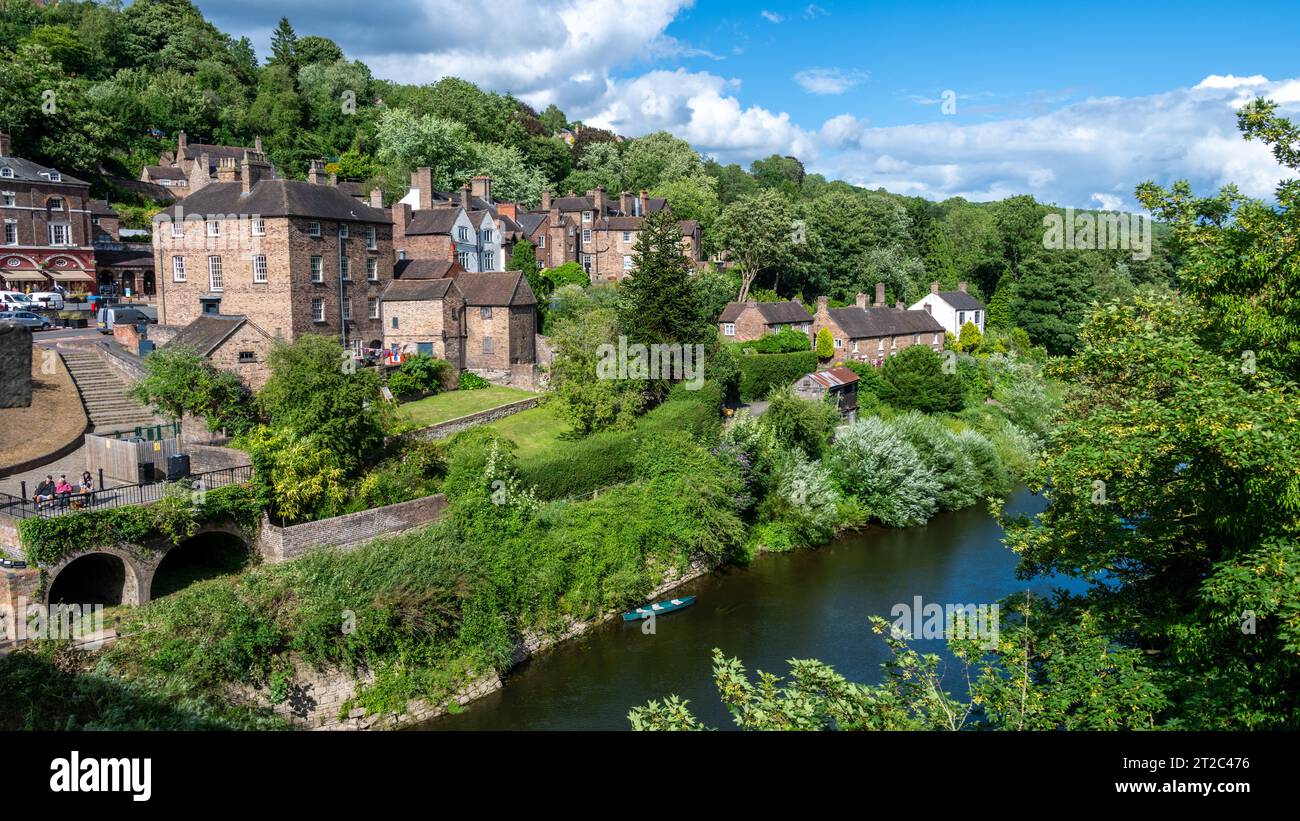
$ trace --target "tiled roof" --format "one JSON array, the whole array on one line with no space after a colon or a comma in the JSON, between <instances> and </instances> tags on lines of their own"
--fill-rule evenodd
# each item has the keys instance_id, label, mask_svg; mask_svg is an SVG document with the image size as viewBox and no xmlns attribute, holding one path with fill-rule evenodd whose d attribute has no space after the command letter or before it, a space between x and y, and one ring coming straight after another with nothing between
<instances>
[{"instance_id":1,"label":"tiled roof","mask_svg":"<svg viewBox=\"0 0 1300 821\"><path fill-rule=\"evenodd\" d=\"M438 300L444 299L455 286L455 280L448 278L440 279L405 279L395 280L388 285L383 292L382 300L392 302Z\"/></svg>"},{"instance_id":2,"label":"tiled roof","mask_svg":"<svg viewBox=\"0 0 1300 821\"><path fill-rule=\"evenodd\" d=\"M872 338L921 333L944 332L943 326L928 313L922 310L899 310L895 308L873 307L865 309L851 306L843 308L830 309L829 314L850 339Z\"/></svg>"},{"instance_id":3,"label":"tiled roof","mask_svg":"<svg viewBox=\"0 0 1300 821\"><path fill-rule=\"evenodd\" d=\"M14 176L3 178L21 181L47 183L51 182L47 174L57 170L23 158L8 156L0 157L0 168L11 168ZM58 172L60 177L56 184L60 184L76 186L86 186L90 184L80 179Z\"/></svg>"},{"instance_id":4,"label":"tiled roof","mask_svg":"<svg viewBox=\"0 0 1300 821\"><path fill-rule=\"evenodd\" d=\"M938 294L955 309L964 311L971 310L984 310L985 306L968 293L960 290L958 291L943 291Z\"/></svg>"},{"instance_id":5,"label":"tiled roof","mask_svg":"<svg viewBox=\"0 0 1300 821\"><path fill-rule=\"evenodd\" d=\"M837 367L817 372L809 374L805 377L814 381L827 389L858 382L859 376L853 371L846 367Z\"/></svg>"},{"instance_id":6,"label":"tiled roof","mask_svg":"<svg viewBox=\"0 0 1300 821\"><path fill-rule=\"evenodd\" d=\"M440 207L438 208L419 210L412 212L412 216L406 227L406 235L413 235L449 234L462 210L458 207Z\"/></svg>"},{"instance_id":7,"label":"tiled roof","mask_svg":"<svg viewBox=\"0 0 1300 821\"><path fill-rule=\"evenodd\" d=\"M88 210L93 214L99 216L110 216L115 217L119 214L107 201L96 199L88 202Z\"/></svg>"},{"instance_id":8,"label":"tiled roof","mask_svg":"<svg viewBox=\"0 0 1300 821\"><path fill-rule=\"evenodd\" d=\"M182 206L174 206L165 210L174 219L195 214L235 214L271 217L289 216L341 221L379 223L391 223L390 213L358 202L333 186L317 185L304 181L277 179L262 179L255 183L248 194L243 193L241 182L211 183L188 195L183 204L183 215L179 210Z\"/></svg>"},{"instance_id":9,"label":"tiled roof","mask_svg":"<svg viewBox=\"0 0 1300 821\"><path fill-rule=\"evenodd\" d=\"M406 259L397 261L394 267L394 279L421 280L441 279L447 277L453 277L464 270L456 263L446 260L417 259L419 260Z\"/></svg>"},{"instance_id":10,"label":"tiled roof","mask_svg":"<svg viewBox=\"0 0 1300 821\"><path fill-rule=\"evenodd\" d=\"M520 215L518 221L519 225L526 234L531 235L535 232L540 225L544 223L547 217L546 213L526 213Z\"/></svg>"},{"instance_id":11,"label":"tiled roof","mask_svg":"<svg viewBox=\"0 0 1300 821\"><path fill-rule=\"evenodd\" d=\"M246 317L239 315L202 314L179 331L165 346L187 346L193 348L202 356L208 356L247 321Z\"/></svg>"},{"instance_id":12,"label":"tiled roof","mask_svg":"<svg viewBox=\"0 0 1300 821\"><path fill-rule=\"evenodd\" d=\"M764 323L769 325L776 324L801 323L811 321L812 317L803 305L792 300L779 302L758 302L753 305L764 319ZM727 304L719 318L718 322L734 322L743 312L748 303L731 302Z\"/></svg>"},{"instance_id":13,"label":"tiled roof","mask_svg":"<svg viewBox=\"0 0 1300 821\"><path fill-rule=\"evenodd\" d=\"M159 179L185 180L187 177L183 170L178 167L170 166L151 165L145 166L145 170L152 179Z\"/></svg>"},{"instance_id":14,"label":"tiled roof","mask_svg":"<svg viewBox=\"0 0 1300 821\"><path fill-rule=\"evenodd\" d=\"M467 272L456 277L455 281L466 299L466 304L473 306L519 306L534 305L538 302L526 279L521 272Z\"/></svg>"}]
</instances>

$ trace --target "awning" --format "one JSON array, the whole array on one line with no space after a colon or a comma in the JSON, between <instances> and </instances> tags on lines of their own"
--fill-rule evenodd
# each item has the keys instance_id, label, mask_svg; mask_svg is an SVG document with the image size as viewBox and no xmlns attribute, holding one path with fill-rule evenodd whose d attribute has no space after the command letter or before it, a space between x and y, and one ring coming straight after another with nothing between
<instances>
[{"instance_id":1,"label":"awning","mask_svg":"<svg viewBox=\"0 0 1300 821\"><path fill-rule=\"evenodd\" d=\"M9 282L29 281L30 282L43 282L47 279L45 275L36 271L10 270L0 269L0 277Z\"/></svg>"},{"instance_id":2,"label":"awning","mask_svg":"<svg viewBox=\"0 0 1300 821\"><path fill-rule=\"evenodd\" d=\"M57 281L80 281L95 282L94 277L87 272L86 271L48 271L50 277Z\"/></svg>"}]
</instances>

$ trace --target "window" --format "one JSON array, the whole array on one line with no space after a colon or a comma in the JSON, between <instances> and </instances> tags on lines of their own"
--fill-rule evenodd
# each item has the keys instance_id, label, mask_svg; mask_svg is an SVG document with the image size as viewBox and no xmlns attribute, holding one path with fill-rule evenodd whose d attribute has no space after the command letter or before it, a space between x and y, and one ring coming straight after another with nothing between
<instances>
[{"instance_id":1,"label":"window","mask_svg":"<svg viewBox=\"0 0 1300 821\"><path fill-rule=\"evenodd\" d=\"M625 244L632 241L632 231L622 231L622 239Z\"/></svg>"},{"instance_id":2,"label":"window","mask_svg":"<svg viewBox=\"0 0 1300 821\"><path fill-rule=\"evenodd\" d=\"M407 257L405 250L399 250L397 254L398 260L405 260Z\"/></svg>"},{"instance_id":3,"label":"window","mask_svg":"<svg viewBox=\"0 0 1300 821\"><path fill-rule=\"evenodd\" d=\"M219 237L221 234L221 224L217 221L207 221L207 237Z\"/></svg>"},{"instance_id":4,"label":"window","mask_svg":"<svg viewBox=\"0 0 1300 821\"><path fill-rule=\"evenodd\" d=\"M341 256L339 261L340 265L340 275L343 280L350 280L350 260L345 256Z\"/></svg>"},{"instance_id":5,"label":"window","mask_svg":"<svg viewBox=\"0 0 1300 821\"><path fill-rule=\"evenodd\" d=\"M839 338L834 338L834 348L843 348L843 340Z\"/></svg>"},{"instance_id":6,"label":"window","mask_svg":"<svg viewBox=\"0 0 1300 821\"><path fill-rule=\"evenodd\" d=\"M919 333L914 335L914 344L920 344L921 338Z\"/></svg>"},{"instance_id":7,"label":"window","mask_svg":"<svg viewBox=\"0 0 1300 821\"><path fill-rule=\"evenodd\" d=\"M471 270L470 265L470 256L468 252L460 251L457 254L457 261L459 265L467 271Z\"/></svg>"},{"instance_id":8,"label":"window","mask_svg":"<svg viewBox=\"0 0 1300 821\"><path fill-rule=\"evenodd\" d=\"M171 236L175 238L180 238L184 236L184 223L178 220L173 220L171 226Z\"/></svg>"},{"instance_id":9,"label":"window","mask_svg":"<svg viewBox=\"0 0 1300 821\"><path fill-rule=\"evenodd\" d=\"M0 168L0 177L7 178L13 178L14 174L12 168L8 167Z\"/></svg>"},{"instance_id":10,"label":"window","mask_svg":"<svg viewBox=\"0 0 1300 821\"><path fill-rule=\"evenodd\" d=\"M222 261L221 256L208 256L209 278L210 291L215 292L224 290L222 268Z\"/></svg>"},{"instance_id":11,"label":"window","mask_svg":"<svg viewBox=\"0 0 1300 821\"><path fill-rule=\"evenodd\" d=\"M3 205L9 207L16 206L16 199L15 192L7 191L3 193Z\"/></svg>"},{"instance_id":12,"label":"window","mask_svg":"<svg viewBox=\"0 0 1300 821\"><path fill-rule=\"evenodd\" d=\"M175 256L172 258L173 264L173 282L186 282L185 256Z\"/></svg>"},{"instance_id":13,"label":"window","mask_svg":"<svg viewBox=\"0 0 1300 821\"><path fill-rule=\"evenodd\" d=\"M321 237L321 226L319 222L315 221L310 221L307 226L307 235L315 237Z\"/></svg>"},{"instance_id":14,"label":"window","mask_svg":"<svg viewBox=\"0 0 1300 821\"><path fill-rule=\"evenodd\" d=\"M378 280L378 258L371 257L366 260L367 279L373 281Z\"/></svg>"},{"instance_id":15,"label":"window","mask_svg":"<svg viewBox=\"0 0 1300 821\"><path fill-rule=\"evenodd\" d=\"M47 206L49 210L61 211L64 207L64 202L63 198L55 196L57 197L50 197L47 201Z\"/></svg>"},{"instance_id":16,"label":"window","mask_svg":"<svg viewBox=\"0 0 1300 821\"><path fill-rule=\"evenodd\" d=\"M4 240L6 245L14 245L18 244L17 227L17 222L13 220L6 220L4 227Z\"/></svg>"},{"instance_id":17,"label":"window","mask_svg":"<svg viewBox=\"0 0 1300 821\"><path fill-rule=\"evenodd\" d=\"M342 317L345 322L351 320L351 303L350 298L345 298L342 304Z\"/></svg>"},{"instance_id":18,"label":"window","mask_svg":"<svg viewBox=\"0 0 1300 821\"><path fill-rule=\"evenodd\" d=\"M583 267L585 271L589 274L591 272L592 260L592 256L589 254L583 254Z\"/></svg>"},{"instance_id":19,"label":"window","mask_svg":"<svg viewBox=\"0 0 1300 821\"><path fill-rule=\"evenodd\" d=\"M323 323L325 320L324 298L313 298L311 302L313 321L317 323Z\"/></svg>"},{"instance_id":20,"label":"window","mask_svg":"<svg viewBox=\"0 0 1300 821\"><path fill-rule=\"evenodd\" d=\"M630 255L623 255L623 268L626 272L633 269L633 257Z\"/></svg>"},{"instance_id":21,"label":"window","mask_svg":"<svg viewBox=\"0 0 1300 821\"><path fill-rule=\"evenodd\" d=\"M322 258L317 255L310 256L310 277L312 282L323 282L322 263Z\"/></svg>"},{"instance_id":22,"label":"window","mask_svg":"<svg viewBox=\"0 0 1300 821\"><path fill-rule=\"evenodd\" d=\"M492 243L494 235L492 229L489 228L482 231L482 242L485 244Z\"/></svg>"},{"instance_id":23,"label":"window","mask_svg":"<svg viewBox=\"0 0 1300 821\"><path fill-rule=\"evenodd\" d=\"M591 223L592 219L592 212L588 211L584 211L582 214L582 221L585 225Z\"/></svg>"},{"instance_id":24,"label":"window","mask_svg":"<svg viewBox=\"0 0 1300 821\"><path fill-rule=\"evenodd\" d=\"M884 349L884 339L882 338L881 337L878 343L878 351L883 351Z\"/></svg>"},{"instance_id":25,"label":"window","mask_svg":"<svg viewBox=\"0 0 1300 821\"><path fill-rule=\"evenodd\" d=\"M492 308L489 306L480 307L480 318L483 319L488 320L492 319Z\"/></svg>"},{"instance_id":26,"label":"window","mask_svg":"<svg viewBox=\"0 0 1300 821\"><path fill-rule=\"evenodd\" d=\"M67 223L52 223L48 226L50 245L73 245L72 240L71 225Z\"/></svg>"},{"instance_id":27,"label":"window","mask_svg":"<svg viewBox=\"0 0 1300 821\"><path fill-rule=\"evenodd\" d=\"M546 248L546 242L547 238L545 234L541 234L538 239L538 246L536 247L542 248Z\"/></svg>"},{"instance_id":28,"label":"window","mask_svg":"<svg viewBox=\"0 0 1300 821\"><path fill-rule=\"evenodd\" d=\"M981 321L981 311L974 311L974 322L978 325Z\"/></svg>"},{"instance_id":29,"label":"window","mask_svg":"<svg viewBox=\"0 0 1300 821\"><path fill-rule=\"evenodd\" d=\"M61 173L55 170L50 170L47 175L49 180L53 182L61 181Z\"/></svg>"},{"instance_id":30,"label":"window","mask_svg":"<svg viewBox=\"0 0 1300 821\"><path fill-rule=\"evenodd\" d=\"M265 236L265 223L263 219L259 218L253 218L250 223L250 232L251 236Z\"/></svg>"},{"instance_id":31,"label":"window","mask_svg":"<svg viewBox=\"0 0 1300 821\"><path fill-rule=\"evenodd\" d=\"M491 271L495 269L495 257L494 252L484 252L483 257L484 264L483 265L483 270L487 271Z\"/></svg>"},{"instance_id":32,"label":"window","mask_svg":"<svg viewBox=\"0 0 1300 821\"><path fill-rule=\"evenodd\" d=\"M483 339L483 354L490 354L494 353L494 340L488 336Z\"/></svg>"},{"instance_id":33,"label":"window","mask_svg":"<svg viewBox=\"0 0 1300 821\"><path fill-rule=\"evenodd\" d=\"M340 223L338 231L338 235L340 239L349 239L349 226L345 223Z\"/></svg>"},{"instance_id":34,"label":"window","mask_svg":"<svg viewBox=\"0 0 1300 821\"><path fill-rule=\"evenodd\" d=\"M252 363L256 361L254 351L240 351L238 355L238 361L241 363Z\"/></svg>"},{"instance_id":35,"label":"window","mask_svg":"<svg viewBox=\"0 0 1300 821\"><path fill-rule=\"evenodd\" d=\"M380 310L379 299L376 297L368 297L367 301L368 317L371 319L380 319Z\"/></svg>"},{"instance_id":36,"label":"window","mask_svg":"<svg viewBox=\"0 0 1300 821\"><path fill-rule=\"evenodd\" d=\"M91 224L95 226L100 226L100 218L97 216L91 216Z\"/></svg>"},{"instance_id":37,"label":"window","mask_svg":"<svg viewBox=\"0 0 1300 821\"><path fill-rule=\"evenodd\" d=\"M391 319L391 328L396 329L399 327L399 320L397 316L393 316Z\"/></svg>"},{"instance_id":38,"label":"window","mask_svg":"<svg viewBox=\"0 0 1300 821\"><path fill-rule=\"evenodd\" d=\"M897 348L898 342L898 338L896 337L891 340L891 348Z\"/></svg>"},{"instance_id":39,"label":"window","mask_svg":"<svg viewBox=\"0 0 1300 821\"><path fill-rule=\"evenodd\" d=\"M591 229L583 229L582 235L582 239L584 243L590 243L592 234Z\"/></svg>"},{"instance_id":40,"label":"window","mask_svg":"<svg viewBox=\"0 0 1300 821\"><path fill-rule=\"evenodd\" d=\"M940 344L940 334L937 332L933 334L933 344Z\"/></svg>"},{"instance_id":41,"label":"window","mask_svg":"<svg viewBox=\"0 0 1300 821\"><path fill-rule=\"evenodd\" d=\"M724 323L723 330L724 335L729 336L735 336L735 327L734 323Z\"/></svg>"},{"instance_id":42,"label":"window","mask_svg":"<svg viewBox=\"0 0 1300 821\"><path fill-rule=\"evenodd\" d=\"M268 274L267 259L265 255L259 254L253 256L253 281L256 283L267 283Z\"/></svg>"},{"instance_id":43,"label":"window","mask_svg":"<svg viewBox=\"0 0 1300 821\"><path fill-rule=\"evenodd\" d=\"M367 226L366 231L366 249L373 250L377 249L377 234L375 226Z\"/></svg>"},{"instance_id":44,"label":"window","mask_svg":"<svg viewBox=\"0 0 1300 821\"><path fill-rule=\"evenodd\" d=\"M457 237L459 241L465 242L469 242L469 228L461 225L458 229Z\"/></svg>"},{"instance_id":45,"label":"window","mask_svg":"<svg viewBox=\"0 0 1300 821\"><path fill-rule=\"evenodd\" d=\"M959 311L957 315L957 322L958 328L965 324L965 312Z\"/></svg>"},{"instance_id":46,"label":"window","mask_svg":"<svg viewBox=\"0 0 1300 821\"><path fill-rule=\"evenodd\" d=\"M857 340L853 340L852 349L853 353L859 353L859 343Z\"/></svg>"}]
</instances>

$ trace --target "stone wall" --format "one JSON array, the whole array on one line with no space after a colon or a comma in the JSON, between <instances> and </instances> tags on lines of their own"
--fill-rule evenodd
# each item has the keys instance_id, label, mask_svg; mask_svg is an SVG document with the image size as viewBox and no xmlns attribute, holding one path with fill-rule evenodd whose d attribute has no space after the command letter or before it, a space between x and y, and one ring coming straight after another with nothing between
<instances>
[{"instance_id":1,"label":"stone wall","mask_svg":"<svg viewBox=\"0 0 1300 821\"><path fill-rule=\"evenodd\" d=\"M516 402L461 417L409 432L403 435L404 438L418 438L428 440L438 440L447 438L461 431L489 422L498 420L537 406L540 401L540 397L531 397Z\"/></svg>"},{"instance_id":2,"label":"stone wall","mask_svg":"<svg viewBox=\"0 0 1300 821\"><path fill-rule=\"evenodd\" d=\"M190 468L192 473L201 473L245 466L251 464L251 459L247 453L233 448L194 443L182 440L182 450L190 456Z\"/></svg>"},{"instance_id":3,"label":"stone wall","mask_svg":"<svg viewBox=\"0 0 1300 821\"><path fill-rule=\"evenodd\" d=\"M446 498L442 493L418 499L323 520L285 527L274 526L263 512L255 548L268 562L288 561L323 546L354 547L379 536L393 534L428 524L440 519L446 506Z\"/></svg>"},{"instance_id":4,"label":"stone wall","mask_svg":"<svg viewBox=\"0 0 1300 821\"><path fill-rule=\"evenodd\" d=\"M9 323L0 323L0 408L25 408L30 406L32 401L32 332L28 328Z\"/></svg>"}]
</instances>

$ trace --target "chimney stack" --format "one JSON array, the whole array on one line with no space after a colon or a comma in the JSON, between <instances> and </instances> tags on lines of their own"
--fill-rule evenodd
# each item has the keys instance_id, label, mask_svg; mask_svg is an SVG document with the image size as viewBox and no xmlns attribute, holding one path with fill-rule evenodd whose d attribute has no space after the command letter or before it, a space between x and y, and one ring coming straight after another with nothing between
<instances>
[{"instance_id":1,"label":"chimney stack","mask_svg":"<svg viewBox=\"0 0 1300 821\"><path fill-rule=\"evenodd\" d=\"M317 185L321 185L326 182L323 178L324 172L324 162L320 159L312 159L309 164L309 168L307 176L307 180L310 184Z\"/></svg>"},{"instance_id":2,"label":"chimney stack","mask_svg":"<svg viewBox=\"0 0 1300 821\"><path fill-rule=\"evenodd\" d=\"M905 306L902 300L897 300L895 304L895 310L900 311L905 310Z\"/></svg>"},{"instance_id":3,"label":"chimney stack","mask_svg":"<svg viewBox=\"0 0 1300 821\"><path fill-rule=\"evenodd\" d=\"M552 196L552 192L548 189L542 190L541 199L541 210L549 212L551 210Z\"/></svg>"},{"instance_id":4,"label":"chimney stack","mask_svg":"<svg viewBox=\"0 0 1300 821\"><path fill-rule=\"evenodd\" d=\"M931 284L930 291L932 295L939 295L940 283L937 281L933 281Z\"/></svg>"},{"instance_id":5,"label":"chimney stack","mask_svg":"<svg viewBox=\"0 0 1300 821\"><path fill-rule=\"evenodd\" d=\"M875 288L875 307L885 307L885 287L884 283L876 283Z\"/></svg>"},{"instance_id":6,"label":"chimney stack","mask_svg":"<svg viewBox=\"0 0 1300 821\"><path fill-rule=\"evenodd\" d=\"M631 193L627 191L621 191L619 198L619 210L622 215L635 215L633 203L634 199Z\"/></svg>"},{"instance_id":7,"label":"chimney stack","mask_svg":"<svg viewBox=\"0 0 1300 821\"><path fill-rule=\"evenodd\" d=\"M336 172L330 172L328 180L328 184L332 187L337 187L338 180L338 176Z\"/></svg>"},{"instance_id":8,"label":"chimney stack","mask_svg":"<svg viewBox=\"0 0 1300 821\"><path fill-rule=\"evenodd\" d=\"M508 203L497 203L498 216L507 217L513 220L517 220L517 204L512 202Z\"/></svg>"},{"instance_id":9,"label":"chimney stack","mask_svg":"<svg viewBox=\"0 0 1300 821\"><path fill-rule=\"evenodd\" d=\"M383 209L383 196L382 191L376 187L369 192L369 204L372 208Z\"/></svg>"},{"instance_id":10,"label":"chimney stack","mask_svg":"<svg viewBox=\"0 0 1300 821\"><path fill-rule=\"evenodd\" d=\"M254 185L262 179L270 177L270 166L261 153L251 153L246 151L242 160L241 169L242 189L244 193L248 193Z\"/></svg>"},{"instance_id":11,"label":"chimney stack","mask_svg":"<svg viewBox=\"0 0 1300 821\"><path fill-rule=\"evenodd\" d=\"M595 218L600 219L604 217L606 212L606 189L602 186L597 186L594 192Z\"/></svg>"},{"instance_id":12,"label":"chimney stack","mask_svg":"<svg viewBox=\"0 0 1300 821\"><path fill-rule=\"evenodd\" d=\"M967 293L967 282L962 281L958 283L958 290L963 293Z\"/></svg>"},{"instance_id":13,"label":"chimney stack","mask_svg":"<svg viewBox=\"0 0 1300 821\"><path fill-rule=\"evenodd\" d=\"M235 182L237 175L237 170L235 158L231 157L222 157L218 159L217 170L217 181L223 183ZM206 158L206 154L202 155Z\"/></svg>"},{"instance_id":14,"label":"chimney stack","mask_svg":"<svg viewBox=\"0 0 1300 821\"><path fill-rule=\"evenodd\" d=\"M648 191L645 189L640 189L637 204L637 211L636 216L645 217L648 213Z\"/></svg>"},{"instance_id":15,"label":"chimney stack","mask_svg":"<svg viewBox=\"0 0 1300 821\"><path fill-rule=\"evenodd\" d=\"M432 175L430 167L419 167L411 175L411 188L415 189L418 193L416 208L420 210L425 210L432 207Z\"/></svg>"},{"instance_id":16,"label":"chimney stack","mask_svg":"<svg viewBox=\"0 0 1300 821\"><path fill-rule=\"evenodd\" d=\"M462 184L460 192L460 205L467 211L471 210L470 195L470 186L467 184Z\"/></svg>"},{"instance_id":17,"label":"chimney stack","mask_svg":"<svg viewBox=\"0 0 1300 821\"><path fill-rule=\"evenodd\" d=\"M862 292L858 292L856 296L856 303L858 308L865 310L867 307L867 295Z\"/></svg>"},{"instance_id":18,"label":"chimney stack","mask_svg":"<svg viewBox=\"0 0 1300 821\"><path fill-rule=\"evenodd\" d=\"M11 149L11 138L8 133L0 132L0 157L9 157Z\"/></svg>"},{"instance_id":19,"label":"chimney stack","mask_svg":"<svg viewBox=\"0 0 1300 821\"><path fill-rule=\"evenodd\" d=\"M187 145L187 137L184 130L177 131L177 151L176 162L179 164L184 155Z\"/></svg>"},{"instance_id":20,"label":"chimney stack","mask_svg":"<svg viewBox=\"0 0 1300 821\"><path fill-rule=\"evenodd\" d=\"M482 200L487 203L492 203L491 190L491 178L487 175L477 175L472 178L471 185L471 189L473 196Z\"/></svg>"},{"instance_id":21,"label":"chimney stack","mask_svg":"<svg viewBox=\"0 0 1300 821\"><path fill-rule=\"evenodd\" d=\"M401 202L393 204L392 211L392 217L394 226L393 231L394 242L404 239L406 235L406 227L410 222L412 215L412 209L409 203Z\"/></svg>"},{"instance_id":22,"label":"chimney stack","mask_svg":"<svg viewBox=\"0 0 1300 821\"><path fill-rule=\"evenodd\" d=\"M817 314L825 314L828 310L828 297L824 295L818 297L817 302Z\"/></svg>"}]
</instances>

